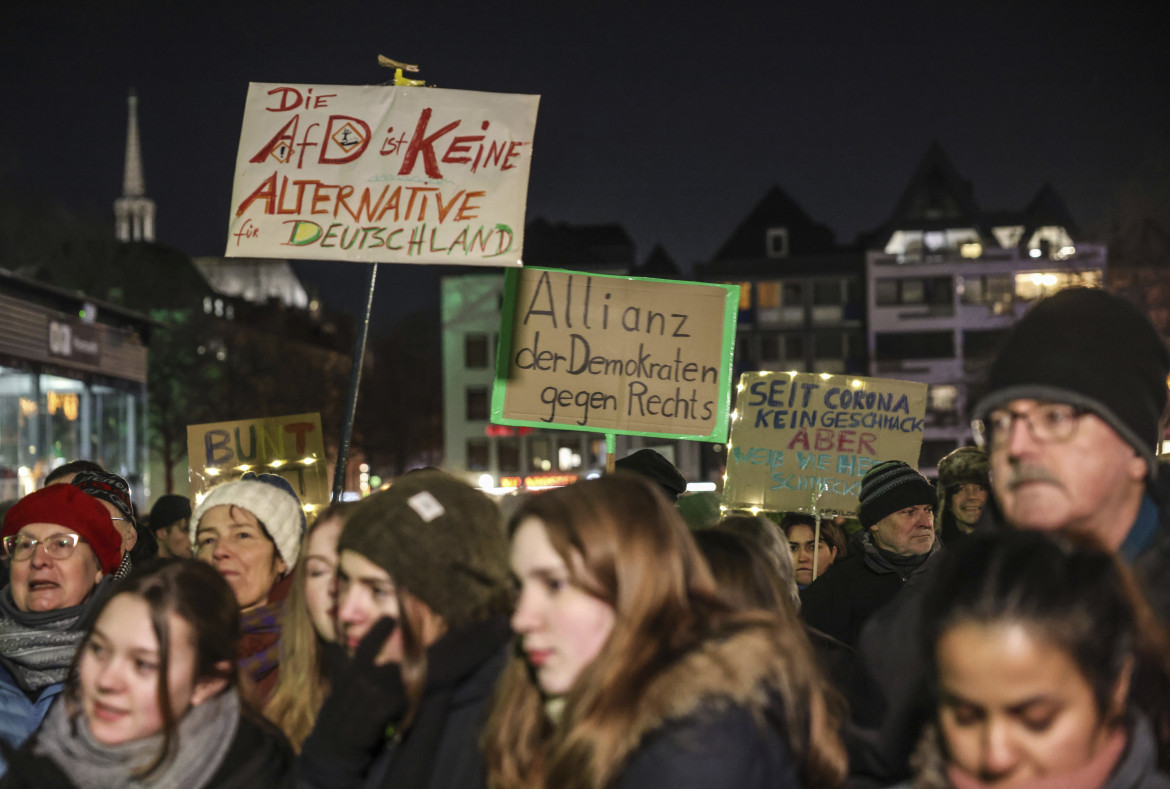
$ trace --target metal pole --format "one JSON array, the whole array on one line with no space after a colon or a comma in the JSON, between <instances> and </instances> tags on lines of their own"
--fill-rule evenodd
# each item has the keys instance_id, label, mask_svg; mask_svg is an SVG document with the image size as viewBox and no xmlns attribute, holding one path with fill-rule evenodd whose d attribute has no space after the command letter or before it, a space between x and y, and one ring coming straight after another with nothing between
<instances>
[{"instance_id":1,"label":"metal pole","mask_svg":"<svg viewBox=\"0 0 1170 789\"><path fill-rule=\"evenodd\" d=\"M332 503L340 501L344 487L348 457L357 402L365 350L374 298L376 275L379 264L371 263L369 267L368 290L365 312L358 329L355 345L347 404L339 447L332 494Z\"/></svg>"}]
</instances>

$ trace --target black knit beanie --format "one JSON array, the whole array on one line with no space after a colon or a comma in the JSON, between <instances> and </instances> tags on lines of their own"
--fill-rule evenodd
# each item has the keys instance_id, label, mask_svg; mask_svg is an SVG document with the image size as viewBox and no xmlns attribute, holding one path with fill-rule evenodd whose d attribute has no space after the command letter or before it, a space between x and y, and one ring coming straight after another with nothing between
<instances>
[{"instance_id":1,"label":"black knit beanie","mask_svg":"<svg viewBox=\"0 0 1170 789\"><path fill-rule=\"evenodd\" d=\"M1147 462L1151 477L1155 474L1159 423L1167 402L1167 377L1170 372L1170 352L1148 319L1136 306L1101 289L1070 288L1041 301L1015 325L989 371L987 394L974 406L973 417L985 421L990 412L1016 399L1033 399L1064 403L1087 409L1109 424Z\"/></svg>"},{"instance_id":2,"label":"black knit beanie","mask_svg":"<svg viewBox=\"0 0 1170 789\"><path fill-rule=\"evenodd\" d=\"M653 449L643 448L615 462L615 470L631 472L638 474L656 483L672 502L676 502L687 489L687 480L669 460Z\"/></svg>"},{"instance_id":3,"label":"black knit beanie","mask_svg":"<svg viewBox=\"0 0 1170 789\"><path fill-rule=\"evenodd\" d=\"M871 468L862 479L859 519L863 527L867 529L889 515L907 507L922 505L934 506L936 502L935 488L926 478L903 461L892 460L883 462Z\"/></svg>"},{"instance_id":4,"label":"black knit beanie","mask_svg":"<svg viewBox=\"0 0 1170 789\"><path fill-rule=\"evenodd\" d=\"M449 627L458 627L491 614L508 595L508 549L498 508L493 500L460 480L441 471L422 471L403 476L387 490L370 496L356 508L343 529L337 550L353 550L385 570L394 581L445 619Z\"/></svg>"}]
</instances>

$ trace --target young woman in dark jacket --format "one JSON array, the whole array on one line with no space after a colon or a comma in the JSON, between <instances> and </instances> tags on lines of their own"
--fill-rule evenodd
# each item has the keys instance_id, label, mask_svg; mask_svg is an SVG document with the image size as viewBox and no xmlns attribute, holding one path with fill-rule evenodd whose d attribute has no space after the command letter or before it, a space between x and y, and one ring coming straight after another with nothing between
<instances>
[{"instance_id":1,"label":"young woman in dark jacket","mask_svg":"<svg viewBox=\"0 0 1170 789\"><path fill-rule=\"evenodd\" d=\"M845 753L836 729L841 719L801 626L761 610L734 611L718 595L712 575L676 510L645 480L618 474L537 495L523 503L510 521L512 570L521 591L512 622L519 641L501 682L483 745L492 789L551 787L558 789L627 789L653 787L680 789L767 789L836 786L846 777Z\"/></svg>"},{"instance_id":2,"label":"young woman in dark jacket","mask_svg":"<svg viewBox=\"0 0 1170 789\"><path fill-rule=\"evenodd\" d=\"M332 690L302 748L299 764L301 785L334 789L362 786L401 789L473 789L484 784L484 770L477 746L494 682L503 667L511 635L506 615L511 605L507 574L507 548L495 503L461 481L439 471L422 471L405 476L387 491L370 496L353 511L339 539L338 638L353 658L331 672Z\"/></svg>"},{"instance_id":3,"label":"young woman in dark jacket","mask_svg":"<svg viewBox=\"0 0 1170 789\"><path fill-rule=\"evenodd\" d=\"M54 705L38 733L9 759L9 769L0 787L169 787L294 787L294 756L283 734L247 708L239 697L235 650L240 618L231 589L214 569L197 561L179 559L145 563L117 586L99 612L79 650L74 671L62 698Z\"/></svg>"}]
</instances>

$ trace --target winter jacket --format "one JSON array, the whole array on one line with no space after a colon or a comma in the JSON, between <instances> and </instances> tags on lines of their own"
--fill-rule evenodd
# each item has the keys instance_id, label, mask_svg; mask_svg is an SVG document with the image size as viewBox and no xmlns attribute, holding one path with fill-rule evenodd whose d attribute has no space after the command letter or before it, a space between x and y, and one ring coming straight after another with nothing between
<instances>
[{"instance_id":1,"label":"winter jacket","mask_svg":"<svg viewBox=\"0 0 1170 789\"><path fill-rule=\"evenodd\" d=\"M190 789L293 789L295 785L295 758L291 747L280 731L266 721L242 712L236 734L219 768L204 787L190 787ZM31 748L25 747L12 756L12 769L0 782L0 789L76 789L51 758L31 753Z\"/></svg>"},{"instance_id":2,"label":"winter jacket","mask_svg":"<svg viewBox=\"0 0 1170 789\"><path fill-rule=\"evenodd\" d=\"M834 563L826 572L801 592L801 615L809 625L851 647L855 647L863 625L875 612L901 591L906 581L936 562L937 550L932 547L932 556L910 571L901 571L882 562L876 554L877 549L866 537L857 550L844 559Z\"/></svg>"},{"instance_id":3,"label":"winter jacket","mask_svg":"<svg viewBox=\"0 0 1170 789\"><path fill-rule=\"evenodd\" d=\"M355 710L354 692L363 689L336 682L333 691L346 699L340 710L333 695L326 701L313 732L304 743L299 762L298 785L323 789L345 789L351 787L376 787L444 789L473 789L487 785L478 743L496 679L505 665L511 633L503 616L497 620L481 622L448 633L428 650L428 682L418 712L409 728L402 735L386 737L389 712L394 694L385 695L386 687L365 685L365 707ZM354 740L364 740L368 732L373 732L374 748L345 748L332 741L329 732L321 731L336 713L346 718L339 726L356 726ZM453 682L435 681L442 674L453 674ZM460 668L460 660L470 663Z\"/></svg>"},{"instance_id":4,"label":"winter jacket","mask_svg":"<svg viewBox=\"0 0 1170 789\"><path fill-rule=\"evenodd\" d=\"M33 700L20 688L15 679L5 666L0 663L0 741L14 751L40 726L52 703L64 688L64 683L56 683L43 688ZM7 766L0 752L0 775L4 774Z\"/></svg>"},{"instance_id":5,"label":"winter jacket","mask_svg":"<svg viewBox=\"0 0 1170 789\"><path fill-rule=\"evenodd\" d=\"M612 773L601 782L619 789L778 789L800 787L799 766L784 737L777 678L782 675L784 658L765 629L757 626L737 632L726 638L709 639L651 679L635 701L637 709L631 717L631 728L620 740L628 748L611 759Z\"/></svg>"}]
</instances>

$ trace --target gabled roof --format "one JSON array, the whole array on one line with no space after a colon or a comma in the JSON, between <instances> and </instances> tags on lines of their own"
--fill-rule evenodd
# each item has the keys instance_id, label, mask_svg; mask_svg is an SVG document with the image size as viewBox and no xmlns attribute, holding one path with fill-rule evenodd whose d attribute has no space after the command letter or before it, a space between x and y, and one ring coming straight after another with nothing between
<instances>
[{"instance_id":1,"label":"gabled roof","mask_svg":"<svg viewBox=\"0 0 1170 789\"><path fill-rule=\"evenodd\" d=\"M790 256L838 252L832 231L827 226L812 220L802 207L777 186L773 186L741 222L714 256L712 262L723 260L761 258L767 257L767 230L774 228L786 228L788 236L788 252Z\"/></svg>"},{"instance_id":2,"label":"gabled roof","mask_svg":"<svg viewBox=\"0 0 1170 789\"><path fill-rule=\"evenodd\" d=\"M955 228L974 227L985 237L991 238L983 214L974 197L970 183L962 179L939 143L933 140L916 168L891 217L871 238L874 246L885 247L894 232L900 230L941 230Z\"/></svg>"},{"instance_id":3,"label":"gabled roof","mask_svg":"<svg viewBox=\"0 0 1170 789\"><path fill-rule=\"evenodd\" d=\"M526 224L523 257L525 265L559 268L594 267L621 268L627 272L635 267L635 244L625 229L620 224L572 225L562 222L552 223L539 217Z\"/></svg>"},{"instance_id":4,"label":"gabled roof","mask_svg":"<svg viewBox=\"0 0 1170 789\"><path fill-rule=\"evenodd\" d=\"M1078 232L1075 223L1067 207L1064 202L1049 184L1044 184L1022 213L1022 223L1025 227L1022 239L1028 240L1037 228L1047 226L1056 226L1063 227L1070 237L1077 238Z\"/></svg>"},{"instance_id":5,"label":"gabled roof","mask_svg":"<svg viewBox=\"0 0 1170 789\"><path fill-rule=\"evenodd\" d=\"M679 269L661 244L655 244L649 255L636 272L638 276L665 278L677 278L680 274Z\"/></svg>"}]
</instances>

